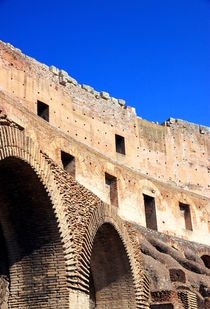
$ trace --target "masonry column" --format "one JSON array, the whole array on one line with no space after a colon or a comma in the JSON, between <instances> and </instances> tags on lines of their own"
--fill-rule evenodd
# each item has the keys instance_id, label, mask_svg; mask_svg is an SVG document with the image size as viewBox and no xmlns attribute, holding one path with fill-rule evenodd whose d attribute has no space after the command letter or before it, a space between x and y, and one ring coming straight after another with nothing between
<instances>
[{"instance_id":1,"label":"masonry column","mask_svg":"<svg viewBox=\"0 0 210 309\"><path fill-rule=\"evenodd\" d=\"M71 290L69 294L69 299L70 309L89 309L89 295L85 294L84 292L73 290Z\"/></svg>"}]
</instances>

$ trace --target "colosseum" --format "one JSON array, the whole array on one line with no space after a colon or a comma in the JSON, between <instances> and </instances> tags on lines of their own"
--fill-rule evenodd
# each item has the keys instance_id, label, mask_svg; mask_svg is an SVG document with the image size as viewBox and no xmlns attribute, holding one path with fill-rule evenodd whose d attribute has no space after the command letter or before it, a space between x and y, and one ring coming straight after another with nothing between
<instances>
[{"instance_id":1,"label":"colosseum","mask_svg":"<svg viewBox=\"0 0 210 309\"><path fill-rule=\"evenodd\" d=\"M134 108L127 106L123 100L111 97L107 92L98 92L88 85L81 85L66 72L53 66L49 67L25 55L10 44L0 42L0 246L0 309L21 309L136 309L210 309L210 168L208 161L210 150L210 128L178 119L170 118L161 124L146 121L137 116Z\"/></svg>"}]
</instances>

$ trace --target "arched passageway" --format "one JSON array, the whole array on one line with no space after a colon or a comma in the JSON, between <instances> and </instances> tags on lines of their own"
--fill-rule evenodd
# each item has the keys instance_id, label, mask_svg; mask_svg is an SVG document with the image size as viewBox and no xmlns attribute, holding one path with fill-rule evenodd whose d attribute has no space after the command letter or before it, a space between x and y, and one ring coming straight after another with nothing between
<instances>
[{"instance_id":1,"label":"arched passageway","mask_svg":"<svg viewBox=\"0 0 210 309\"><path fill-rule=\"evenodd\" d=\"M205 266L210 269L210 255L202 255L201 258L203 261Z\"/></svg>"},{"instance_id":2,"label":"arched passageway","mask_svg":"<svg viewBox=\"0 0 210 309\"><path fill-rule=\"evenodd\" d=\"M98 230L94 239L90 265L91 265L90 278L90 309L123 309L136 308L135 291L129 260L122 242L116 230L111 224L105 223Z\"/></svg>"},{"instance_id":3,"label":"arched passageway","mask_svg":"<svg viewBox=\"0 0 210 309\"><path fill-rule=\"evenodd\" d=\"M10 157L0 161L0 269L0 302L8 302L8 308L19 308L23 309L28 308L68 308L68 293L66 279L66 269L62 245L57 223L50 199L45 189L40 180L30 165L19 159Z\"/></svg>"}]
</instances>

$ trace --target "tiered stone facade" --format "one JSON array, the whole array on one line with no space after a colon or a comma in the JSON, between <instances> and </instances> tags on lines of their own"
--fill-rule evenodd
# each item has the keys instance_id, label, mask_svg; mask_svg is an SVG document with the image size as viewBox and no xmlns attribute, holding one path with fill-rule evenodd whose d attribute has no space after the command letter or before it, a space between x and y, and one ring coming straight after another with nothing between
<instances>
[{"instance_id":1,"label":"tiered stone facade","mask_svg":"<svg viewBox=\"0 0 210 309\"><path fill-rule=\"evenodd\" d=\"M69 308L73 309L164 308L209 308L210 284L210 239L209 175L208 160L210 140L208 128L180 120L170 119L161 125L148 122L137 117L133 108L126 106L124 101L115 99L105 92L97 92L87 85L80 85L65 72L54 67L49 68L24 55L19 50L0 42L0 240L2 251L0 255L0 308Z\"/></svg>"}]
</instances>

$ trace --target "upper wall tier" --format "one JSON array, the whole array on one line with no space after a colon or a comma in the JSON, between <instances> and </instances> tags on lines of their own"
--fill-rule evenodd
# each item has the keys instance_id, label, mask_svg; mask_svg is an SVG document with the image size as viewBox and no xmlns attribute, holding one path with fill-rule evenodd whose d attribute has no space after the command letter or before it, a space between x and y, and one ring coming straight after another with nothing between
<instances>
[{"instance_id":1,"label":"upper wall tier","mask_svg":"<svg viewBox=\"0 0 210 309\"><path fill-rule=\"evenodd\" d=\"M118 213L122 218L167 234L174 235L193 241L209 244L210 220L209 196L210 186L208 158L210 146L209 132L208 128L183 121L170 118L164 124L160 125L143 120L137 117L134 109L125 106L123 101L110 98L108 94L96 92L89 86L81 86L64 72L53 67L49 68L26 56L9 45L0 42L0 110L21 127L30 138L51 158L66 169L82 184L97 195L100 199L118 209Z\"/></svg>"},{"instance_id":2,"label":"upper wall tier","mask_svg":"<svg viewBox=\"0 0 210 309\"><path fill-rule=\"evenodd\" d=\"M180 120L171 119L160 125L143 120L136 116L135 109L124 105L123 101L112 98L105 92L100 93L85 85L80 85L66 73L55 68L46 66L23 54L9 44L0 43L0 89L18 100L29 110L37 115L37 100L49 105L49 123L63 132L113 160L128 167L158 180L204 195L209 196L209 185L208 152L210 148L209 129L205 127ZM125 155L116 151L116 134L124 139ZM26 123L18 123L24 127Z\"/></svg>"}]
</instances>

